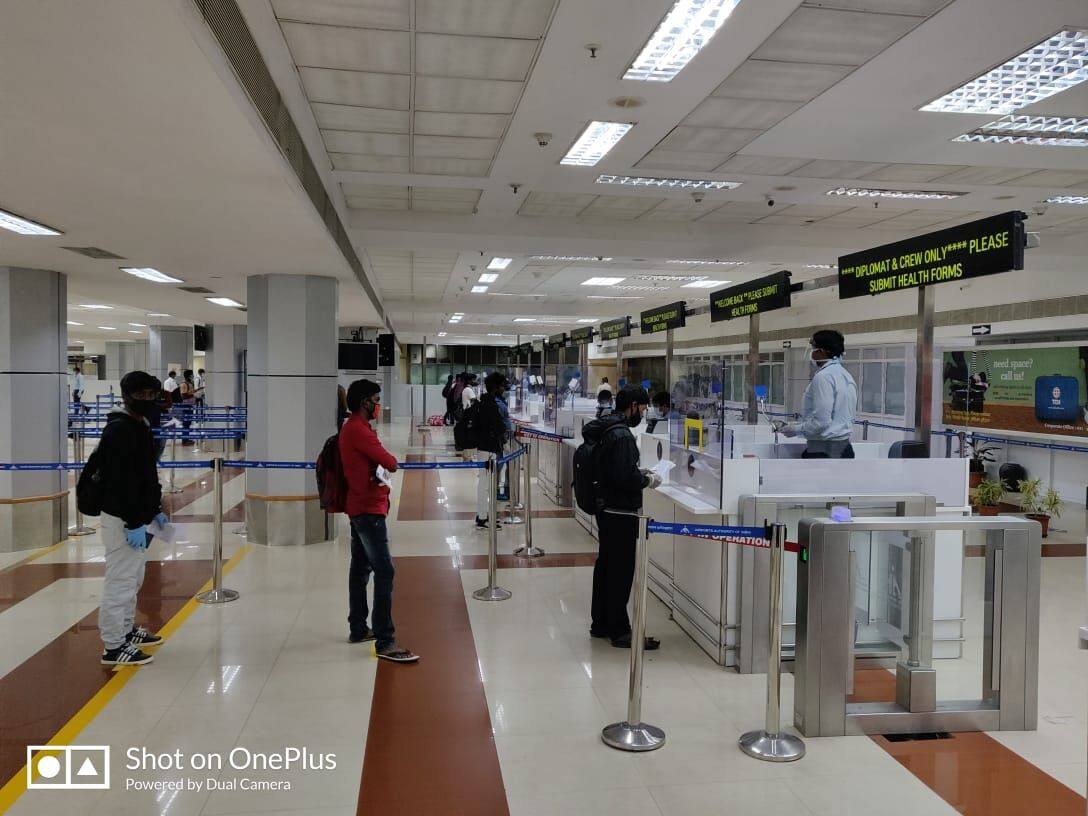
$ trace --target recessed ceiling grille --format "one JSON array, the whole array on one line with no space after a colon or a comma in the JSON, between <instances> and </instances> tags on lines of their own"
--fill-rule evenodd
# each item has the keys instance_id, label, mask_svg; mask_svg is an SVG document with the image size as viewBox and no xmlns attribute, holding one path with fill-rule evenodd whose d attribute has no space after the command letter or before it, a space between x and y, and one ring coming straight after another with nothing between
<instances>
[{"instance_id":1,"label":"recessed ceiling grille","mask_svg":"<svg viewBox=\"0 0 1088 816\"><path fill-rule=\"evenodd\" d=\"M200 286L181 286L177 288L183 291L194 293L207 294L213 293L213 290Z\"/></svg>"},{"instance_id":2,"label":"recessed ceiling grille","mask_svg":"<svg viewBox=\"0 0 1088 816\"><path fill-rule=\"evenodd\" d=\"M103 259L124 260L123 256L120 256L106 250L96 247L62 247L62 248L84 256L96 259Z\"/></svg>"},{"instance_id":3,"label":"recessed ceiling grille","mask_svg":"<svg viewBox=\"0 0 1088 816\"><path fill-rule=\"evenodd\" d=\"M238 6L236 0L193 0L233 67L240 83L250 97L284 156L298 177L302 186L383 322L386 316L380 300L370 283L344 226L327 194L318 172L298 130L285 105Z\"/></svg>"}]
</instances>

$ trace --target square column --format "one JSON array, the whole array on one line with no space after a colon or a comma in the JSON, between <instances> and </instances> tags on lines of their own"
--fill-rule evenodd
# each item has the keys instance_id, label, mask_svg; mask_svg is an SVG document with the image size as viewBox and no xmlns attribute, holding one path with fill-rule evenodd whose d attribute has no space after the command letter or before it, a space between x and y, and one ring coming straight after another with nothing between
<instances>
[{"instance_id":1,"label":"square column","mask_svg":"<svg viewBox=\"0 0 1088 816\"><path fill-rule=\"evenodd\" d=\"M0 461L7 463L63 462L68 460L66 437L67 415L67 378L66 275L53 271L0 266ZM0 472L0 551L7 552L50 546L67 537L67 471Z\"/></svg>"},{"instance_id":2,"label":"square column","mask_svg":"<svg viewBox=\"0 0 1088 816\"><path fill-rule=\"evenodd\" d=\"M218 324L209 326L209 345L205 358L206 380L206 393L205 398L208 405L221 406L245 406L245 377L247 337L247 325L226 325Z\"/></svg>"},{"instance_id":3,"label":"square column","mask_svg":"<svg viewBox=\"0 0 1088 816\"><path fill-rule=\"evenodd\" d=\"M247 459L254 461L314 462L325 440L334 433L337 401L337 282L335 278L303 275L262 275L248 278ZM319 505L314 471L298 469L247 470L247 527L251 541L273 545L303 544L325 540L325 516Z\"/></svg>"},{"instance_id":4,"label":"square column","mask_svg":"<svg viewBox=\"0 0 1088 816\"><path fill-rule=\"evenodd\" d=\"M182 370L193 368L193 327L153 325L149 327L148 373L164 381L171 366L175 366L180 382Z\"/></svg>"}]
</instances>

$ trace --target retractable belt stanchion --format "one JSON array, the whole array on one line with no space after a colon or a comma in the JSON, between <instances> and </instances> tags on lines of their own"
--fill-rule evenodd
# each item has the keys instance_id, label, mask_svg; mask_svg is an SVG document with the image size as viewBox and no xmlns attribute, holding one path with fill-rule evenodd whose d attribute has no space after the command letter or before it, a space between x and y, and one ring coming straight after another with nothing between
<instances>
[{"instance_id":1,"label":"retractable belt stanchion","mask_svg":"<svg viewBox=\"0 0 1088 816\"><path fill-rule=\"evenodd\" d=\"M83 515L79 509L77 500L76 505L76 524L68 529L68 536L85 536L93 533L95 529L85 525ZM73 429L73 451L76 462L82 465L85 461L84 450L84 440L80 429ZM76 470L77 483L83 467Z\"/></svg>"},{"instance_id":2,"label":"retractable belt stanchion","mask_svg":"<svg viewBox=\"0 0 1088 816\"><path fill-rule=\"evenodd\" d=\"M170 468L169 479L169 486L166 492L170 494L176 494L182 492L180 488L176 487L175 482L175 474L176 468ZM170 441L171 459L172 462L177 462L176 450L177 438L176 436L172 436Z\"/></svg>"},{"instance_id":3,"label":"retractable belt stanchion","mask_svg":"<svg viewBox=\"0 0 1088 816\"><path fill-rule=\"evenodd\" d=\"M545 555L544 549L533 546L532 523L532 498L531 463L531 447L527 446L524 456L526 460L521 472L523 476L524 506L524 531L525 535L524 546L514 550L514 556L532 558ZM533 443L530 439L529 446Z\"/></svg>"},{"instance_id":4,"label":"retractable belt stanchion","mask_svg":"<svg viewBox=\"0 0 1088 816\"><path fill-rule=\"evenodd\" d=\"M518 512L524 509L520 499L521 474L523 453L509 461L507 467L508 501L506 523L513 525L524 524L524 519Z\"/></svg>"},{"instance_id":5,"label":"retractable belt stanchion","mask_svg":"<svg viewBox=\"0 0 1088 816\"><path fill-rule=\"evenodd\" d=\"M212 589L196 595L197 602L207 604L221 604L239 599L238 591L222 588L223 568L223 460L220 456L212 459L213 477L213 527L214 531L213 548L213 568Z\"/></svg>"},{"instance_id":6,"label":"retractable belt stanchion","mask_svg":"<svg viewBox=\"0 0 1088 816\"><path fill-rule=\"evenodd\" d=\"M781 592L785 531L785 525L775 523L771 542L770 563L770 626L768 659L766 716L764 729L743 734L739 740L739 748L748 755L761 760L777 762L796 761L805 755L805 746L801 738L781 730L780 703L781 632Z\"/></svg>"},{"instance_id":7,"label":"retractable belt stanchion","mask_svg":"<svg viewBox=\"0 0 1088 816\"><path fill-rule=\"evenodd\" d=\"M497 502L496 498L498 486L498 458L492 453L487 461L487 468L489 477L488 518L488 585L474 592L473 597L478 600L485 601L501 601L509 599L512 593L508 590L496 585L497 552Z\"/></svg>"},{"instance_id":8,"label":"retractable belt stanchion","mask_svg":"<svg viewBox=\"0 0 1088 816\"><path fill-rule=\"evenodd\" d=\"M605 509L605 512L639 517L639 533L636 546L636 560L633 593L628 706L626 720L606 726L601 732L602 740L611 747L621 750L635 752L651 751L663 746L665 742L665 732L659 728L641 721L641 706L643 667L645 640L645 620L647 593L648 549L648 518L635 513L619 513Z\"/></svg>"}]
</instances>

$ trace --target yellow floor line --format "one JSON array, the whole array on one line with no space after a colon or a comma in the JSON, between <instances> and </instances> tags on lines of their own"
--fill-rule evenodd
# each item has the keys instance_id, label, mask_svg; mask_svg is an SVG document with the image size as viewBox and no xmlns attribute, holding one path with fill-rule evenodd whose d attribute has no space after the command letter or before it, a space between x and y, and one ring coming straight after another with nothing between
<instances>
[{"instance_id":1,"label":"yellow floor line","mask_svg":"<svg viewBox=\"0 0 1088 816\"><path fill-rule=\"evenodd\" d=\"M114 675L46 744L51 746L71 744L79 735L123 688L143 666L117 668ZM25 764L0 790L0 814L6 813L26 791L26 779L27 767ZM194 596L159 630L158 634L166 639L175 633L200 605ZM251 549L249 545L244 545L223 565L223 575L228 574ZM197 594L211 589L212 583L210 579L199 589Z\"/></svg>"}]
</instances>

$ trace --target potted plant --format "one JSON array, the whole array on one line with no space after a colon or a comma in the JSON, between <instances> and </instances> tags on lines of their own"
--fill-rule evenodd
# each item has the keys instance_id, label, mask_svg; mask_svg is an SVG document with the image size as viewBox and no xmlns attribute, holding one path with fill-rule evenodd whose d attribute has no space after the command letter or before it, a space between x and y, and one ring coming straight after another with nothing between
<instances>
[{"instance_id":1,"label":"potted plant","mask_svg":"<svg viewBox=\"0 0 1088 816\"><path fill-rule=\"evenodd\" d=\"M985 464L995 462L994 452L997 448L996 446L985 442L972 442L967 443L970 447L969 480L969 487L976 488L986 477Z\"/></svg>"},{"instance_id":2,"label":"potted plant","mask_svg":"<svg viewBox=\"0 0 1088 816\"><path fill-rule=\"evenodd\" d=\"M1062 499L1059 493L1052 488L1048 489L1039 502L1037 508L1038 512L1028 515L1028 517L1036 520L1040 523L1042 530L1042 537L1046 538L1048 535L1049 519L1054 518L1060 518L1062 509Z\"/></svg>"},{"instance_id":3,"label":"potted plant","mask_svg":"<svg viewBox=\"0 0 1088 816\"><path fill-rule=\"evenodd\" d=\"M998 515L1000 508L1000 502L1005 492L1004 488L1001 482L988 479L983 479L975 489L976 503L979 515L988 516Z\"/></svg>"}]
</instances>

